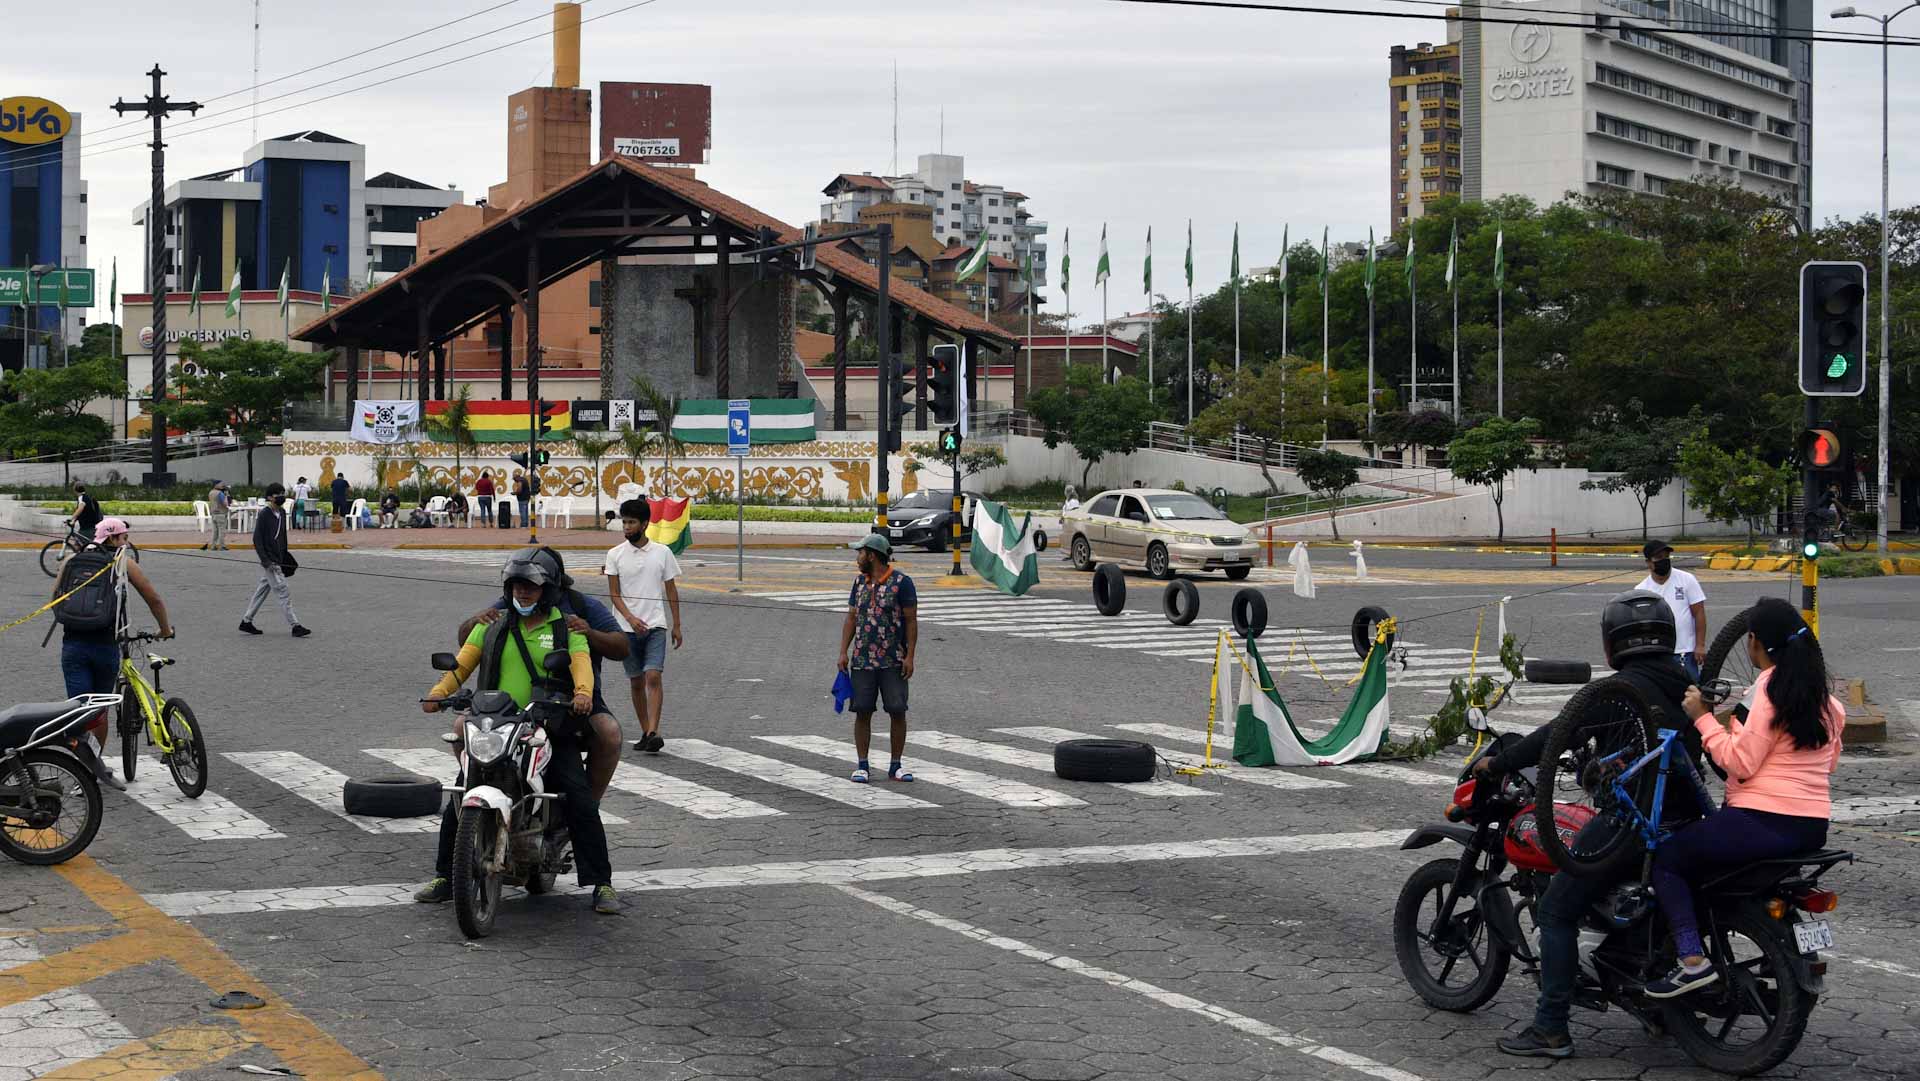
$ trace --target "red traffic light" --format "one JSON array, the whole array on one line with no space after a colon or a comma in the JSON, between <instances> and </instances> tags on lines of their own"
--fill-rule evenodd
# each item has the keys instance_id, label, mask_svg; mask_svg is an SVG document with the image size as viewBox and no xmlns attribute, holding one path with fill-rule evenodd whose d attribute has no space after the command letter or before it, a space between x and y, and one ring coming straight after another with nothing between
<instances>
[{"instance_id":1,"label":"red traffic light","mask_svg":"<svg viewBox=\"0 0 1920 1081\"><path fill-rule=\"evenodd\" d=\"M1831 469L1839 466L1841 453L1841 443L1833 431L1825 429L1809 429L1802 436L1802 456L1808 466L1817 469Z\"/></svg>"}]
</instances>

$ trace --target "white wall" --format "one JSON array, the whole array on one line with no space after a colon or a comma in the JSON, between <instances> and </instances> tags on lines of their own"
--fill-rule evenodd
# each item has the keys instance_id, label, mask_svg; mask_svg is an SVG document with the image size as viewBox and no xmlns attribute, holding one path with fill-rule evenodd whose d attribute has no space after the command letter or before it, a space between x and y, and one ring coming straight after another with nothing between
<instances>
[{"instance_id":1,"label":"white wall","mask_svg":"<svg viewBox=\"0 0 1920 1081\"><path fill-rule=\"evenodd\" d=\"M245 453L237 451L226 451L189 458L169 458L168 469L182 481L225 479L233 484L244 484L247 474ZM45 485L62 483L64 474L61 464L57 461L48 463L0 462L0 485ZM150 466L144 461L109 463L74 463L71 469L72 480L99 483L107 481L110 473L117 473L122 481L137 483ZM282 478L282 449L276 445L263 445L255 449L253 458L255 482L261 486Z\"/></svg>"},{"instance_id":2,"label":"white wall","mask_svg":"<svg viewBox=\"0 0 1920 1081\"><path fill-rule=\"evenodd\" d=\"M1579 484L1594 475L1583 469L1554 469L1522 474L1509 479L1503 506L1506 537L1545 537L1554 529L1562 539L1631 542L1640 538L1640 509L1632 494L1581 490ZM1467 488L1455 497L1341 513L1338 526L1342 537L1484 538L1498 535L1494 503L1485 488ZM1745 525L1705 522L1699 511L1682 507L1682 486L1677 483L1662 491L1648 506L1648 532L1654 537L1745 535ZM1309 523L1290 525L1286 535L1308 537L1331 536L1331 527L1323 516Z\"/></svg>"},{"instance_id":3,"label":"white wall","mask_svg":"<svg viewBox=\"0 0 1920 1081\"><path fill-rule=\"evenodd\" d=\"M1265 492L1268 487L1257 465L1218 461L1200 456L1167 451L1143 450L1120 456L1109 456L1092 468L1087 487L1079 484L1084 463L1068 443L1049 450L1038 436L1008 436L1005 448L1010 465L983 475L977 486L984 491L1001 486L1017 486L1059 479L1080 487L1082 497L1105 488L1129 486L1136 478L1149 487L1170 487L1179 480L1189 489L1223 487L1236 494ZM1306 491L1294 474L1277 468L1270 471L1282 495Z\"/></svg>"}]
</instances>

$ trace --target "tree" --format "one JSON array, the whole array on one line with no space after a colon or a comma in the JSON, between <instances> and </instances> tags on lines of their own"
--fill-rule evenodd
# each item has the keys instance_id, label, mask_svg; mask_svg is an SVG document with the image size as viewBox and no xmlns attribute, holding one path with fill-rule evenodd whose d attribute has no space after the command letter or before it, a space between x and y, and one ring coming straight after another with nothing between
<instances>
[{"instance_id":1,"label":"tree","mask_svg":"<svg viewBox=\"0 0 1920 1081\"><path fill-rule=\"evenodd\" d=\"M589 462L593 479L593 488L595 500L594 517L597 522L601 517L601 493L602 489L600 463L604 456L620 441L611 436L601 436L584 433L580 433L573 436L573 442L579 454Z\"/></svg>"},{"instance_id":2,"label":"tree","mask_svg":"<svg viewBox=\"0 0 1920 1081\"><path fill-rule=\"evenodd\" d=\"M1481 485L1488 489L1496 508L1499 538L1504 540L1504 481L1514 470L1529 466L1532 455L1531 439L1540 429L1539 423L1531 418L1516 421L1495 417L1457 436L1448 446L1449 467L1453 475L1469 483Z\"/></svg>"},{"instance_id":3,"label":"tree","mask_svg":"<svg viewBox=\"0 0 1920 1081\"><path fill-rule=\"evenodd\" d=\"M967 478L990 469L1007 465L1007 459L1000 447L990 444L964 445L958 461L959 477L963 487ZM952 475L951 460L933 443L918 443L908 446L914 457L905 463L904 470L916 474L922 470L928 462L940 462L949 465L949 475Z\"/></svg>"},{"instance_id":4,"label":"tree","mask_svg":"<svg viewBox=\"0 0 1920 1081\"><path fill-rule=\"evenodd\" d=\"M1311 490L1329 501L1329 521L1335 539L1339 539L1337 520L1340 499L1345 490L1359 482L1358 468L1361 464L1360 460L1340 452L1308 449L1301 452L1296 468L1299 477Z\"/></svg>"},{"instance_id":5,"label":"tree","mask_svg":"<svg viewBox=\"0 0 1920 1081\"><path fill-rule=\"evenodd\" d=\"M1746 448L1728 452L1715 444L1704 425L1694 430L1680 447L1678 473L1688 481L1688 503L1718 521L1743 521L1747 528L1747 543L1750 548L1762 521L1787 501L1798 479L1790 464L1769 465Z\"/></svg>"},{"instance_id":6,"label":"tree","mask_svg":"<svg viewBox=\"0 0 1920 1081\"><path fill-rule=\"evenodd\" d=\"M665 460L663 495L671 495L673 487L672 463L676 451L684 451L685 444L674 432L673 428L678 409L677 402L671 394L662 391L644 376L636 375L633 379L635 398L647 409L654 413L657 439Z\"/></svg>"},{"instance_id":7,"label":"tree","mask_svg":"<svg viewBox=\"0 0 1920 1081\"><path fill-rule=\"evenodd\" d=\"M617 440L622 452L627 456L630 463L630 471L635 483L644 489L645 485L641 462L649 454L657 440L656 433L649 429L637 426L619 430Z\"/></svg>"},{"instance_id":8,"label":"tree","mask_svg":"<svg viewBox=\"0 0 1920 1081\"><path fill-rule=\"evenodd\" d=\"M1689 432L1700 425L1697 419L1648 419L1639 399L1630 399L1623 415L1610 409L1599 425L1577 436L1570 449L1576 458L1584 458L1588 470L1614 474L1581 482L1582 490L1598 490L1610 493L1631 492L1641 508L1643 541L1649 536L1648 509L1651 500L1676 478L1678 445Z\"/></svg>"},{"instance_id":9,"label":"tree","mask_svg":"<svg viewBox=\"0 0 1920 1081\"><path fill-rule=\"evenodd\" d=\"M1144 382L1126 375L1111 383L1103 381L1096 365L1077 365L1067 371L1065 385L1035 390L1029 397L1029 413L1043 428L1042 440L1051 449L1066 441L1085 462L1081 485L1086 487L1091 468L1109 454L1125 454L1143 447L1156 412L1148 397Z\"/></svg>"},{"instance_id":10,"label":"tree","mask_svg":"<svg viewBox=\"0 0 1920 1081\"><path fill-rule=\"evenodd\" d=\"M472 389L470 383L462 383L453 397L447 401L445 408L438 416L427 421L425 425L430 435L438 442L452 445L456 464L453 472L453 486L456 491L461 489L462 451L478 449L472 425Z\"/></svg>"},{"instance_id":11,"label":"tree","mask_svg":"<svg viewBox=\"0 0 1920 1081\"><path fill-rule=\"evenodd\" d=\"M71 454L106 443L113 433L109 422L86 412L87 406L98 399L122 396L125 392L123 372L109 357L77 361L65 368L21 371L8 377L6 387L18 400L0 407L0 448L15 453L59 454L63 467L63 480L70 484Z\"/></svg>"},{"instance_id":12,"label":"tree","mask_svg":"<svg viewBox=\"0 0 1920 1081\"><path fill-rule=\"evenodd\" d=\"M1237 431L1259 441L1261 453L1260 469L1271 494L1280 490L1267 465L1275 443L1306 445L1317 442L1329 424L1351 420L1354 410L1326 393L1326 381L1318 365L1296 358L1283 358L1257 366L1245 367L1236 373L1223 368L1214 376L1228 391L1195 419L1194 434L1207 439L1227 438Z\"/></svg>"},{"instance_id":13,"label":"tree","mask_svg":"<svg viewBox=\"0 0 1920 1081\"><path fill-rule=\"evenodd\" d=\"M247 451L248 485L254 484L253 451L269 437L283 432L286 403L314 399L320 390L319 375L330 359L330 353L295 353L282 343L269 340L229 339L210 349L192 341L183 344L182 359L196 363L200 371L189 375L183 367L179 382L179 403L167 408L169 422L190 430L231 429Z\"/></svg>"}]
</instances>

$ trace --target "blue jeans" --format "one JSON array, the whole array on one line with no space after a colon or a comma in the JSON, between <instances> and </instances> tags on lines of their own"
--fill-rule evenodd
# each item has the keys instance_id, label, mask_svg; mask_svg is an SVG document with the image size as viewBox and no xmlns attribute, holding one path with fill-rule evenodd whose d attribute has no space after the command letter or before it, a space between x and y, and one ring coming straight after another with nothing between
<instances>
[{"instance_id":1,"label":"blue jeans","mask_svg":"<svg viewBox=\"0 0 1920 1081\"><path fill-rule=\"evenodd\" d=\"M1536 909L1536 921L1539 928L1540 986L1533 1028L1546 1035L1566 1035L1573 995L1579 972L1579 931L1582 918L1614 883L1607 879L1576 876L1563 872L1554 874ZM1615 827L1597 820L1581 830L1574 846L1600 847Z\"/></svg>"},{"instance_id":2,"label":"blue jeans","mask_svg":"<svg viewBox=\"0 0 1920 1081\"><path fill-rule=\"evenodd\" d=\"M649 671L663 673L669 641L669 630L664 627L652 627L640 632L628 632L629 652L623 663L625 671L629 678L639 678Z\"/></svg>"},{"instance_id":3,"label":"blue jeans","mask_svg":"<svg viewBox=\"0 0 1920 1081\"><path fill-rule=\"evenodd\" d=\"M114 693L119 667L119 650L114 644L79 641L69 637L64 639L61 649L61 668L68 697L91 693L108 694Z\"/></svg>"},{"instance_id":4,"label":"blue jeans","mask_svg":"<svg viewBox=\"0 0 1920 1081\"><path fill-rule=\"evenodd\" d=\"M1693 653L1676 654L1676 657L1691 679L1697 684L1701 678L1701 668Z\"/></svg>"},{"instance_id":5,"label":"blue jeans","mask_svg":"<svg viewBox=\"0 0 1920 1081\"><path fill-rule=\"evenodd\" d=\"M1804 817L1729 807L1675 832L1655 853L1651 880L1659 903L1671 927L1678 956L1685 957L1703 954L1690 883L1750 861L1814 851L1824 846L1830 822L1826 818Z\"/></svg>"}]
</instances>

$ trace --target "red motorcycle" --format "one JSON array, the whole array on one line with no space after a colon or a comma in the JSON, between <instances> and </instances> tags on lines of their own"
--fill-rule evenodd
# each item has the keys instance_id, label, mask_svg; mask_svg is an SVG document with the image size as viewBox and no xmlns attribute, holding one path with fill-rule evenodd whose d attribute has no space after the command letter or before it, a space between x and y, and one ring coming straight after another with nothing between
<instances>
[{"instance_id":1,"label":"red motorcycle","mask_svg":"<svg viewBox=\"0 0 1920 1081\"><path fill-rule=\"evenodd\" d=\"M1670 1035L1692 1060L1709 1069L1742 1077L1770 1069L1794 1053L1823 986L1827 966L1815 949L1832 944L1826 924L1805 915L1832 912L1839 898L1816 884L1825 870L1854 858L1847 852L1825 851L1746 864L1700 884L1696 890L1702 935L1709 955L1728 978L1684 997L1659 1001L1647 998L1642 989L1676 964L1670 933L1647 881L1646 870L1606 891L1586 915L1579 934L1580 969L1573 1004L1601 1012L1616 1006L1637 1019L1652 1036ZM1445 823L1418 827L1400 847L1419 850L1447 840L1461 846L1462 855L1433 860L1415 870L1398 896L1393 925L1396 956L1414 992L1435 1008L1468 1013L1497 995L1516 957L1538 981L1536 908L1558 866L1540 842L1535 769L1486 780L1472 777L1472 764L1519 737L1493 735L1482 710L1468 716L1483 738L1445 808ZM1636 687L1614 676L1582 687L1565 705L1556 724L1577 726L1596 716L1618 720L1638 711L1647 745L1657 738L1643 719L1652 716ZM1603 799L1587 806L1550 800L1561 852L1596 814L1615 815ZM1599 759L1621 750L1591 744L1562 753ZM1556 761L1556 775L1580 777L1586 761ZM1580 741L1556 739L1548 747L1548 756Z\"/></svg>"}]
</instances>

